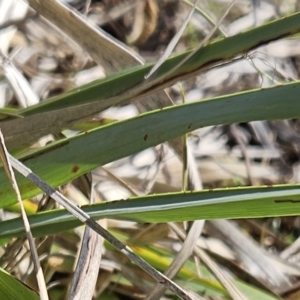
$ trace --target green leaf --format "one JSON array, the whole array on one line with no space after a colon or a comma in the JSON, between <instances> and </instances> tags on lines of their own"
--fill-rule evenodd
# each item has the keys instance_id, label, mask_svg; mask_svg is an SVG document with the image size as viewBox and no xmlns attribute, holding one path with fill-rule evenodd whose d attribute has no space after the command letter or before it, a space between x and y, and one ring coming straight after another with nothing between
<instances>
[{"instance_id":1,"label":"green leaf","mask_svg":"<svg viewBox=\"0 0 300 300\"><path fill-rule=\"evenodd\" d=\"M144 114L134 118L109 125L70 138L55 142L28 155L22 157L22 161L45 181L52 186L56 187L100 166L185 134L190 131L204 126L263 120L287 119L300 117L300 102L298 98L300 91L300 83L297 82L262 90L255 90L216 98L204 101L170 107ZM6 179L2 167L0 173L0 208L16 202L13 192ZM39 193L39 189L25 178L18 176L18 182L23 198L31 197Z\"/></svg>"},{"instance_id":2,"label":"green leaf","mask_svg":"<svg viewBox=\"0 0 300 300\"><path fill-rule=\"evenodd\" d=\"M128 200L121 200L86 206L81 208L94 219L107 218L127 219L142 222L176 222L188 220L230 218L249 218L282 216L283 215L296 215L300 214L300 186L297 185L285 186L235 188L219 189L212 191L161 194L135 198ZM63 209L34 214L29 217L32 231L35 236L42 236L52 234L71 229L80 225L80 221ZM25 235L21 217L7 221L1 222L0 231L0 239Z\"/></svg>"},{"instance_id":3,"label":"green leaf","mask_svg":"<svg viewBox=\"0 0 300 300\"><path fill-rule=\"evenodd\" d=\"M22 119L1 120L0 125L7 140L7 148L13 150L23 145L27 145L42 136L49 133L55 134L59 132L63 129L69 128L75 122L85 117L90 116L111 106L120 104L126 101L133 101L141 97L150 91L153 93L180 80L186 79L194 76L205 69L231 60L238 55L242 56L249 51L255 48L280 38L292 35L300 31L300 12L296 14L282 18L240 34L209 44L198 51L184 64L170 76L164 78L165 75L186 57L190 54L190 51L169 59L160 68L150 81L143 81L144 76L151 69L152 65L140 66L125 70L109 77L78 88L63 95L50 99L35 106L19 111L19 115L26 116Z\"/></svg>"},{"instance_id":4,"label":"green leaf","mask_svg":"<svg viewBox=\"0 0 300 300\"><path fill-rule=\"evenodd\" d=\"M1 268L0 269L0 299L12 300L16 299L20 300L24 299L25 300L38 300L39 298L38 294L33 290L28 287L5 271Z\"/></svg>"}]
</instances>

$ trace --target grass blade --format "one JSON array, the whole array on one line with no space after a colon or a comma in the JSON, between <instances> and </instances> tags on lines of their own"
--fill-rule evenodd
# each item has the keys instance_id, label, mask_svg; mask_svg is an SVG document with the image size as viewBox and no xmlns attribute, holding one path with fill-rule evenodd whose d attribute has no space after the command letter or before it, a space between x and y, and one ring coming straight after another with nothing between
<instances>
[{"instance_id":1,"label":"grass blade","mask_svg":"<svg viewBox=\"0 0 300 300\"><path fill-rule=\"evenodd\" d=\"M292 119L300 116L300 104L298 97L300 90L300 83L296 82L267 89L259 89L216 98L204 101L179 105L144 114L129 120L114 123L76 136L72 138L52 143L32 153L21 158L27 166L44 179L49 185L56 187L100 166L126 156L134 154L140 151L185 134L200 127L223 124L227 124L260 120ZM3 170L0 169L0 207L15 203L12 192L5 182ZM23 177L18 182L23 198L30 197L39 193L39 189L34 185L27 182ZM22 139L22 134L13 136L17 139Z\"/></svg>"},{"instance_id":2,"label":"grass blade","mask_svg":"<svg viewBox=\"0 0 300 300\"><path fill-rule=\"evenodd\" d=\"M28 287L11 275L1 268L0 269L0 299L8 299L29 300L36 300L40 299L39 295L33 290Z\"/></svg>"},{"instance_id":3,"label":"grass blade","mask_svg":"<svg viewBox=\"0 0 300 300\"><path fill-rule=\"evenodd\" d=\"M300 185L287 185L270 187L265 186L259 187L235 188L218 189L213 191L208 190L199 192L173 193L147 196L135 198L126 201L121 200L81 207L83 211L95 219L108 218L112 218L130 220L141 222L158 223L205 219L207 220L225 218L225 219L250 218L284 216L291 216L300 214ZM71 229L81 224L76 218L64 210L55 210L57 211L44 212L29 216L31 227L33 234L37 236L51 234ZM0 239L10 238L17 236L24 236L24 231L22 222L20 217L12 220L1 222L0 233Z\"/></svg>"},{"instance_id":4,"label":"grass blade","mask_svg":"<svg viewBox=\"0 0 300 300\"><path fill-rule=\"evenodd\" d=\"M277 39L294 34L300 31L300 12L296 14L277 20L235 36L231 37L215 42L204 47L196 53L182 66L173 74L162 82L153 86L151 85L152 79L149 83L138 86L141 82L145 74L151 69L151 65L139 66L125 72L121 72L111 77L81 87L66 94L27 109L19 111L19 114L26 117L21 120L16 119L10 120L4 120L0 123L6 138L6 144L9 149L13 149L29 143L46 134L51 133L55 134L59 132L64 128L68 128L75 122L81 119L92 115L110 106L116 105L126 101L133 101L142 97L151 90L151 93L170 85L177 81L192 77L196 74L203 70L204 67L213 66L219 63L230 60L238 55L242 55L255 48ZM153 77L153 80L158 77L162 76L188 56L190 52L186 52L175 57L168 59ZM67 106L70 110L61 110ZM44 112L43 116L38 114Z\"/></svg>"}]
</instances>

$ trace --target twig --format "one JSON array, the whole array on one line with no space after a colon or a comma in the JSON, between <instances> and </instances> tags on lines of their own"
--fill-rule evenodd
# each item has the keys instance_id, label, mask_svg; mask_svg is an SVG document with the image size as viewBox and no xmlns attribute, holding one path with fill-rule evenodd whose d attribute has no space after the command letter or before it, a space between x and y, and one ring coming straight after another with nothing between
<instances>
[{"instance_id":1,"label":"twig","mask_svg":"<svg viewBox=\"0 0 300 300\"><path fill-rule=\"evenodd\" d=\"M81 209L67 199L67 198L50 186L23 164L19 161L7 153L7 157L8 157L13 167L14 168L29 180L39 187L43 191L50 196L67 210L73 215L103 237L116 248L129 258L133 262L145 271L156 280L166 288L170 290L182 299L189 300L193 299L180 287L167 277L158 271L144 260L134 253L131 248L125 245L106 230Z\"/></svg>"},{"instance_id":2,"label":"twig","mask_svg":"<svg viewBox=\"0 0 300 300\"><path fill-rule=\"evenodd\" d=\"M167 78L168 76L172 74L177 70L186 62L196 53L204 46L215 33L218 29L220 25L229 12L232 7L234 3L234 0L233 0L226 11L223 15L219 21L211 31L204 39L197 48L196 48L179 63L173 68L163 75L163 78ZM162 78L158 78L157 81L163 80L162 79ZM147 79L148 78L144 79L147 80Z\"/></svg>"},{"instance_id":3,"label":"twig","mask_svg":"<svg viewBox=\"0 0 300 300\"><path fill-rule=\"evenodd\" d=\"M196 246L194 249L195 254L197 255L210 270L228 292L233 300L248 300L228 278L225 274L218 266L200 247ZM177 225L173 223L169 225L181 239L186 239L186 235L182 229Z\"/></svg>"},{"instance_id":4,"label":"twig","mask_svg":"<svg viewBox=\"0 0 300 300\"><path fill-rule=\"evenodd\" d=\"M48 300L47 288L41 267L39 261L39 259L34 241L30 227L30 225L26 213L22 200L21 196L15 177L10 160L10 156L6 148L4 138L0 129L0 157L2 161L4 169L15 192L20 206L21 212L22 217L26 234L29 244L36 276L40 294L40 299L44 300Z\"/></svg>"},{"instance_id":5,"label":"twig","mask_svg":"<svg viewBox=\"0 0 300 300\"><path fill-rule=\"evenodd\" d=\"M145 79L147 79L158 70L158 69L165 61L170 55L174 49L182 35L192 16L199 1L200 0L196 0L189 14L186 18L184 22L181 26L181 27L174 37L172 39L168 45L162 56L159 59L156 64L152 67L150 71L145 77Z\"/></svg>"}]
</instances>

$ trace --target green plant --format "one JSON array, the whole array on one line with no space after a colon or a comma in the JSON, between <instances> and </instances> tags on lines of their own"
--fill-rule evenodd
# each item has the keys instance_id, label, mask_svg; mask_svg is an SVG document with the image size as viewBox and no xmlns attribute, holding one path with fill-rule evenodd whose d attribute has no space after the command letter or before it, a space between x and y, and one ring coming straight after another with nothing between
<instances>
[{"instance_id":1,"label":"green plant","mask_svg":"<svg viewBox=\"0 0 300 300\"><path fill-rule=\"evenodd\" d=\"M300 13L296 13L231 37L225 38L209 43L195 53L179 68L171 71L190 54L192 50L169 58L149 80L143 80L153 64L131 67L121 71L28 108L13 111L17 117L6 115L4 110L0 125L4 134L8 148L22 162L53 187L59 187L99 167L116 160L179 137L201 127L213 125L220 125L259 120L274 120L298 118L300 114L300 105L298 99L300 84L296 81L264 89L257 89L204 100L193 103L166 107L147 112L133 118L94 128L71 137L61 139L35 150L23 148L47 133L57 134L64 129L71 129L84 123L83 119L112 106L128 102L138 101L145 96L152 95L180 80L191 78L204 71L238 60L244 59L249 51L272 41L292 36L300 32ZM298 215L300 198L298 185L282 185L269 187L232 188L191 192L183 192L135 197L124 201L86 205L82 209L94 219L111 218L153 223L160 222L174 222L204 219L246 218L289 215ZM34 236L41 237L72 229L81 223L64 210L53 210L37 213L29 217ZM0 228L0 240L4 243L15 237L23 237L24 233L20 217L12 220L2 222ZM17 202L3 169L0 168L0 207L5 208ZM39 188L22 176L17 176L19 186L24 199L40 194ZM204 282L200 283L209 290L208 294L217 292L227 297L227 292L215 283ZM181 144L170 142L179 153ZM184 269L178 279L188 279ZM247 297L251 300L251 290L245 287ZM275 297L264 295L265 299L276 299ZM121 236L122 240L126 241L128 237Z\"/></svg>"}]
</instances>

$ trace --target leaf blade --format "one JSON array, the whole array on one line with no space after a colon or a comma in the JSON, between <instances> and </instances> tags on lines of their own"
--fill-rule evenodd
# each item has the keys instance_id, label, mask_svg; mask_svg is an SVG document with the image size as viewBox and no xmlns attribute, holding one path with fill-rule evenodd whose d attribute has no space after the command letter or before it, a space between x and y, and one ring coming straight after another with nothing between
<instances>
[{"instance_id":1,"label":"leaf blade","mask_svg":"<svg viewBox=\"0 0 300 300\"><path fill-rule=\"evenodd\" d=\"M103 80L97 81L79 88L63 95L24 110L20 110L17 114L27 116L21 120L2 120L0 124L7 139L6 143L9 149L20 147L23 144L27 144L33 142L38 138L48 133L55 134L68 127L78 120L92 115L110 106L119 104L126 101L132 101L140 98L151 89L152 93L172 84L177 81L189 78L200 72L204 67L213 66L219 63L230 60L237 55L242 55L255 48L277 39L294 34L300 31L300 12L290 16L277 20L256 28L234 36L215 42L204 47L198 51L183 65L173 74L162 82L156 82L156 80L171 70L186 57L190 54L190 51L171 58L166 61L157 72L150 83L139 85L145 75L150 69L152 65L139 66L129 70L121 72ZM69 107L71 111L64 111L60 109ZM45 115L37 115L43 111Z\"/></svg>"},{"instance_id":2,"label":"leaf blade","mask_svg":"<svg viewBox=\"0 0 300 300\"><path fill-rule=\"evenodd\" d=\"M217 189L213 191L205 190L200 192L176 193L172 193L139 197L127 201L121 200L85 206L82 207L83 211L88 214L94 219L109 218L132 220L140 222L177 222L189 220L229 218L231 219L240 218L252 218L276 216L289 215L298 215L300 212L300 185L281 185L272 187L265 186L261 187L251 187L235 188ZM64 210L56 210L36 214L29 217L33 234L37 236L52 234L71 229L81 224L77 219ZM24 231L22 221L19 217L8 221L1 222L0 233L0 239L10 238L24 235Z\"/></svg>"},{"instance_id":3,"label":"leaf blade","mask_svg":"<svg viewBox=\"0 0 300 300\"><path fill-rule=\"evenodd\" d=\"M52 143L40 149L33 154L22 158L24 163L50 185L54 187L65 183L97 167L156 145L201 127L213 125L226 124L259 120L267 120L295 118L300 116L300 104L298 97L300 90L300 82L297 82L262 90L255 90L188 104L184 104L143 114L129 120L121 121L95 129L72 138ZM0 208L15 203L11 191L5 183L3 169L0 169ZM34 186L21 177L18 181L22 195L25 198L38 194L39 190Z\"/></svg>"}]
</instances>

